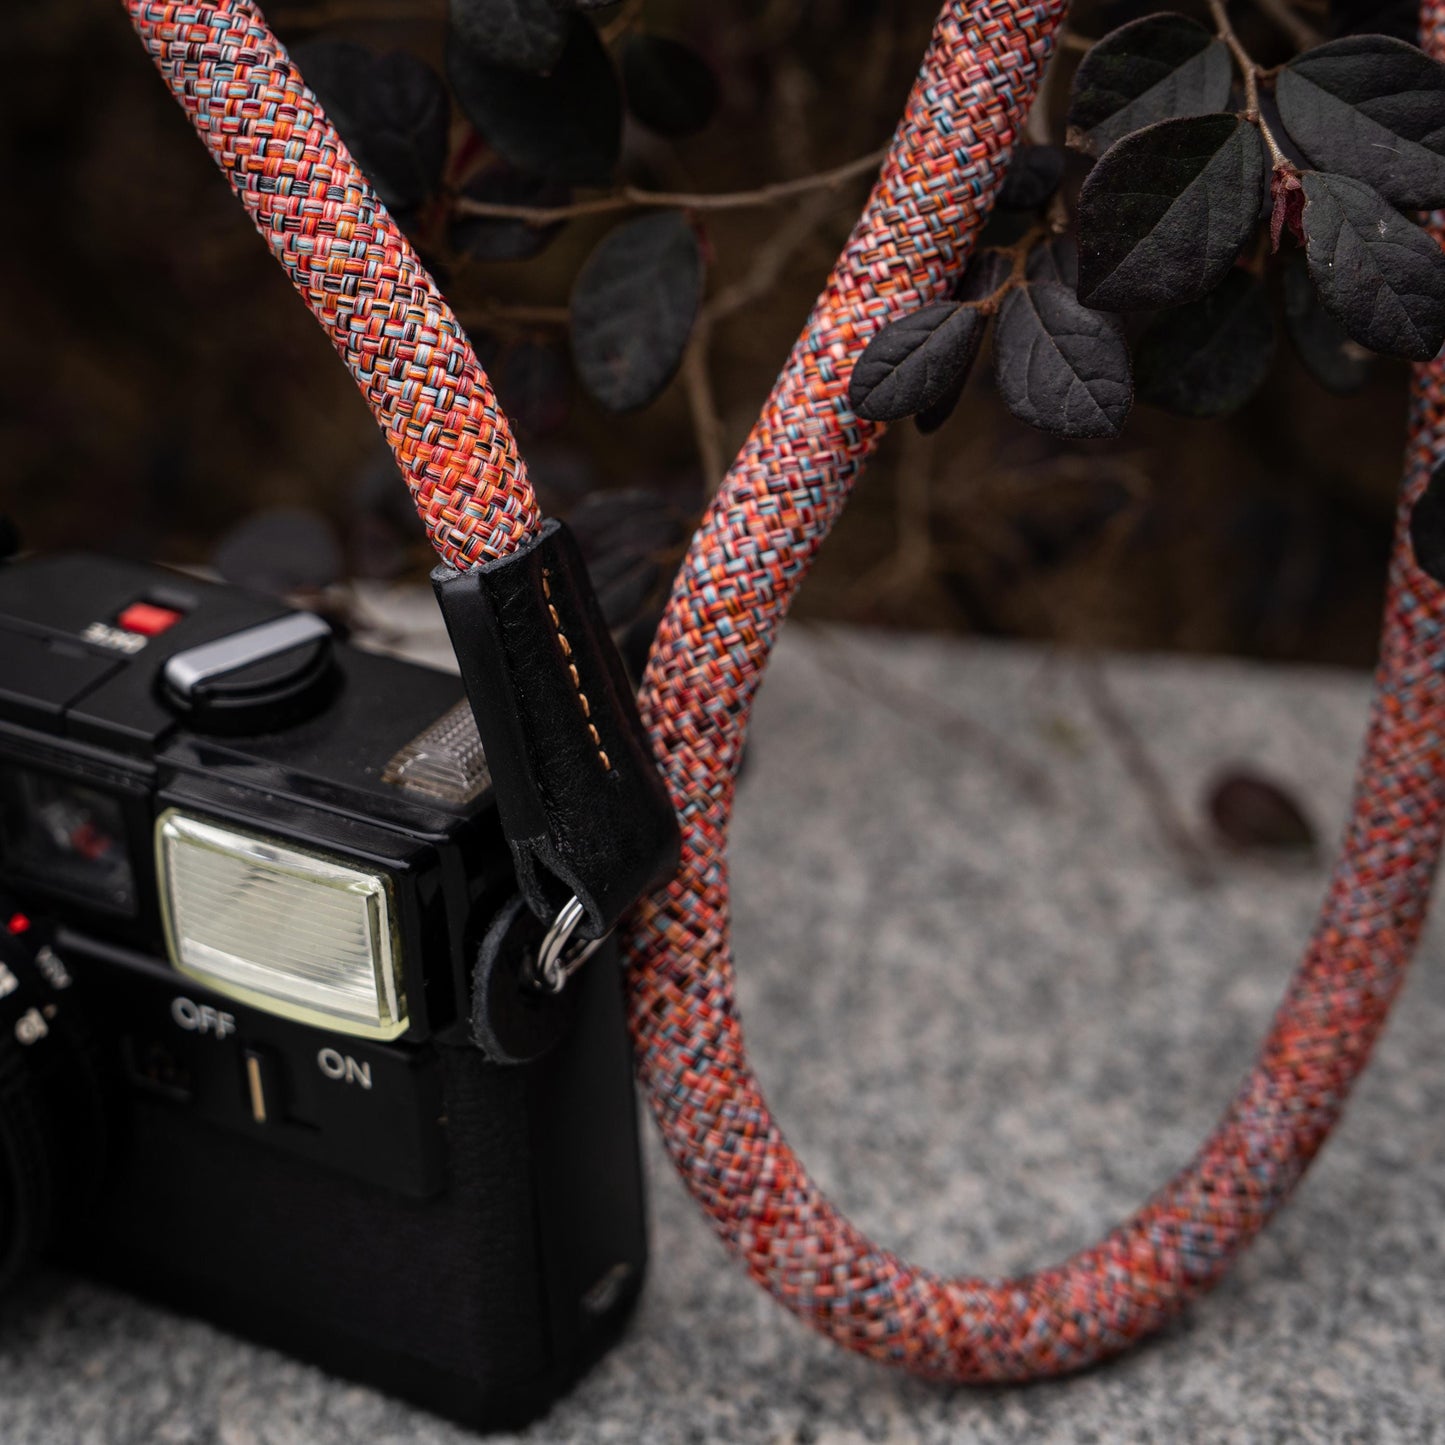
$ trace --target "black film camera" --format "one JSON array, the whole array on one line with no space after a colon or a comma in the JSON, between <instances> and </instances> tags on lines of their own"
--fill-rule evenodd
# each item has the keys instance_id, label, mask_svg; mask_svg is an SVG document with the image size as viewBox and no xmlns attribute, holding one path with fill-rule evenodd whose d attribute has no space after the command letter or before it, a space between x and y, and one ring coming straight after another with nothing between
<instances>
[{"instance_id":1,"label":"black film camera","mask_svg":"<svg viewBox=\"0 0 1445 1445\"><path fill-rule=\"evenodd\" d=\"M558 1044L529 1064L494 1064L468 1036L469 984L479 938L516 887L474 725L456 677L339 643L320 618L238 590L92 556L63 556L0 565L0 1283L39 1253L477 1427L516 1425L540 1412L618 1335L640 1286L646 1253L635 1103L617 970L605 947L571 983L573 1017Z\"/></svg>"}]
</instances>

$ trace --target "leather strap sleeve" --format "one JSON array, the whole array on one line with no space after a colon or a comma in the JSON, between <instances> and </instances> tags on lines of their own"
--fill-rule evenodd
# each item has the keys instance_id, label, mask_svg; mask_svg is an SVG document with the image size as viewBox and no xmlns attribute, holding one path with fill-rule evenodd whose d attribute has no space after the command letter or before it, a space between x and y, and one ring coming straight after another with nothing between
<instances>
[{"instance_id":1,"label":"leather strap sleeve","mask_svg":"<svg viewBox=\"0 0 1445 1445\"><path fill-rule=\"evenodd\" d=\"M579 936L590 939L608 933L626 909L675 873L679 859L679 826L639 718L634 692L602 615L577 545L564 524L549 519L535 538L505 558L463 571L439 565L431 575L486 752L505 833L511 846L521 891L536 916L550 922L571 896L586 910Z\"/></svg>"}]
</instances>

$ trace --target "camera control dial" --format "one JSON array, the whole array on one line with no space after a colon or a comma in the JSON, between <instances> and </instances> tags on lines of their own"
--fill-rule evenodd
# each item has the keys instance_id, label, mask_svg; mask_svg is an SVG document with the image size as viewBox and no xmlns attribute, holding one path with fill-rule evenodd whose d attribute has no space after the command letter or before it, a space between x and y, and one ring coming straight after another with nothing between
<instances>
[{"instance_id":1,"label":"camera control dial","mask_svg":"<svg viewBox=\"0 0 1445 1445\"><path fill-rule=\"evenodd\" d=\"M165 662L161 685L167 702L198 728L217 732L258 733L289 725L316 711L329 699L334 678L331 629L324 619L309 612L295 612L176 653Z\"/></svg>"}]
</instances>

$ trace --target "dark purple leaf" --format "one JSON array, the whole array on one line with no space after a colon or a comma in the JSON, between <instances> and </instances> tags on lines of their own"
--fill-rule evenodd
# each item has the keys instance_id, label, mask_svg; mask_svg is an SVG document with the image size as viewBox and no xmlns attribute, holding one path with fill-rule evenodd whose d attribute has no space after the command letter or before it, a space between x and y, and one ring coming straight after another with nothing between
<instances>
[{"instance_id":1,"label":"dark purple leaf","mask_svg":"<svg viewBox=\"0 0 1445 1445\"><path fill-rule=\"evenodd\" d=\"M574 359L585 388L610 412L624 412L645 406L659 394L675 374L681 362L701 301L704 268L700 247L692 227L680 212L664 211L625 223L608 233L588 257L574 283L571 298L571 338Z\"/></svg>"},{"instance_id":2,"label":"dark purple leaf","mask_svg":"<svg viewBox=\"0 0 1445 1445\"><path fill-rule=\"evenodd\" d=\"M1000 310L994 338L994 362L1000 396L1017 418L1055 435L1073 438L1111 437L1119 434L1133 401L1129 351L1117 320L1082 305L1069 287L1054 281L1031 282L1008 293Z\"/></svg>"},{"instance_id":3,"label":"dark purple leaf","mask_svg":"<svg viewBox=\"0 0 1445 1445\"><path fill-rule=\"evenodd\" d=\"M484 138L517 169L564 184L603 185L610 183L621 145L622 105L620 87L611 60L591 23L574 15L560 60L549 75L538 76L490 63L452 32L446 50L447 73L461 109Z\"/></svg>"},{"instance_id":4,"label":"dark purple leaf","mask_svg":"<svg viewBox=\"0 0 1445 1445\"><path fill-rule=\"evenodd\" d=\"M1304 256L1296 252L1285 265L1283 273L1284 310L1286 330L1305 367L1321 385L1333 393L1347 395L1358 391L1367 383L1370 367L1370 354L1349 339L1342 327L1324 307L1309 274Z\"/></svg>"},{"instance_id":5,"label":"dark purple leaf","mask_svg":"<svg viewBox=\"0 0 1445 1445\"><path fill-rule=\"evenodd\" d=\"M1026 264L1027 279L1033 281L1052 280L1076 289L1078 282L1078 247L1072 236L1063 235L1054 237L1036 246L1030 251Z\"/></svg>"},{"instance_id":6,"label":"dark purple leaf","mask_svg":"<svg viewBox=\"0 0 1445 1445\"><path fill-rule=\"evenodd\" d=\"M1133 353L1137 400L1185 417L1224 416L1240 408L1258 389L1267 375L1274 348L1274 325L1266 289L1260 280L1235 268L1218 288L1198 301L1157 314L1139 338Z\"/></svg>"},{"instance_id":7,"label":"dark purple leaf","mask_svg":"<svg viewBox=\"0 0 1445 1445\"><path fill-rule=\"evenodd\" d=\"M983 302L994 296L1010 277L1013 269L1013 258L1003 249L989 246L975 253L954 289L954 300L970 302Z\"/></svg>"},{"instance_id":8,"label":"dark purple leaf","mask_svg":"<svg viewBox=\"0 0 1445 1445\"><path fill-rule=\"evenodd\" d=\"M886 422L929 410L963 382L977 355L988 318L975 306L942 301L918 309L883 327L870 341L853 368L849 384L849 405L858 416L869 421Z\"/></svg>"},{"instance_id":9,"label":"dark purple leaf","mask_svg":"<svg viewBox=\"0 0 1445 1445\"><path fill-rule=\"evenodd\" d=\"M489 63L535 73L548 72L559 60L567 41L571 6L560 0L448 0L448 31L470 51Z\"/></svg>"},{"instance_id":10,"label":"dark purple leaf","mask_svg":"<svg viewBox=\"0 0 1445 1445\"><path fill-rule=\"evenodd\" d=\"M1428 233L1395 211L1379 194L1358 180L1319 172L1306 172L1302 177L1306 203L1303 215L1309 271L1323 302L1351 339L1374 351L1415 361L1431 360L1445 342L1445 253Z\"/></svg>"},{"instance_id":11,"label":"dark purple leaf","mask_svg":"<svg viewBox=\"0 0 1445 1445\"><path fill-rule=\"evenodd\" d=\"M1300 55L1279 72L1276 91L1280 115L1292 138L1316 168L1362 180L1397 207L1430 208L1445 204L1445 68L1414 46L1383 35L1361 35L1336 40Z\"/></svg>"},{"instance_id":12,"label":"dark purple leaf","mask_svg":"<svg viewBox=\"0 0 1445 1445\"><path fill-rule=\"evenodd\" d=\"M1089 306L1121 311L1172 306L1201 297L1221 282L1258 224L1264 196L1264 150L1257 127L1235 116L1221 114L1163 121L1120 141L1103 156L1084 183L1079 201L1079 298Z\"/></svg>"},{"instance_id":13,"label":"dark purple leaf","mask_svg":"<svg viewBox=\"0 0 1445 1445\"><path fill-rule=\"evenodd\" d=\"M437 189L446 157L449 125L449 101L443 81L422 59L399 50L378 58L360 44L321 40L298 45L293 58L353 155L387 207L400 213L418 205Z\"/></svg>"},{"instance_id":14,"label":"dark purple leaf","mask_svg":"<svg viewBox=\"0 0 1445 1445\"><path fill-rule=\"evenodd\" d=\"M954 386L931 405L915 414L913 421L918 433L925 436L930 435L937 431L950 419L966 387L968 377L966 373L958 379Z\"/></svg>"},{"instance_id":15,"label":"dark purple leaf","mask_svg":"<svg viewBox=\"0 0 1445 1445\"><path fill-rule=\"evenodd\" d=\"M621 69L628 107L641 123L662 136L677 137L689 136L705 128L716 111L719 100L718 82L712 68L693 48L681 42L651 33L631 35L621 53Z\"/></svg>"},{"instance_id":16,"label":"dark purple leaf","mask_svg":"<svg viewBox=\"0 0 1445 1445\"><path fill-rule=\"evenodd\" d=\"M356 157L388 207L406 208L424 202L439 186L447 154L450 122L450 101L442 78L421 59L405 51L394 51L377 59L370 68L361 114L361 126Z\"/></svg>"},{"instance_id":17,"label":"dark purple leaf","mask_svg":"<svg viewBox=\"0 0 1445 1445\"><path fill-rule=\"evenodd\" d=\"M1064 175L1065 153L1061 147L1050 145L1020 145L1015 148L995 203L998 208L1033 211L1043 207L1057 191Z\"/></svg>"},{"instance_id":18,"label":"dark purple leaf","mask_svg":"<svg viewBox=\"0 0 1445 1445\"><path fill-rule=\"evenodd\" d=\"M1097 156L1131 132L1172 117L1198 115L1222 110L1229 101L1232 77L1230 57L1224 43L1198 23L1180 14L1160 13L1127 24L1100 39L1085 56L1076 72L1068 120L1070 144Z\"/></svg>"},{"instance_id":19,"label":"dark purple leaf","mask_svg":"<svg viewBox=\"0 0 1445 1445\"><path fill-rule=\"evenodd\" d=\"M1225 843L1240 850L1309 851L1315 847L1315 830L1298 802L1278 783L1260 774L1242 768L1223 774L1210 788L1207 801L1208 812L1215 830Z\"/></svg>"}]
</instances>

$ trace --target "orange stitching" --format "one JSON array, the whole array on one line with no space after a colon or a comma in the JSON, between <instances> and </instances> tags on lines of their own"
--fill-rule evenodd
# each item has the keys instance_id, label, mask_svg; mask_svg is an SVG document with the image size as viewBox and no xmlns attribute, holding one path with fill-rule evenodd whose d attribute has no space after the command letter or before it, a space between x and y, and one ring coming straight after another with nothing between
<instances>
[{"instance_id":1,"label":"orange stitching","mask_svg":"<svg viewBox=\"0 0 1445 1445\"><path fill-rule=\"evenodd\" d=\"M591 713L590 702L582 688L579 672L572 659L572 648L563 630L559 614L551 599L550 570L544 569L542 575L542 585L554 631L564 656L568 661L568 671L582 709L583 716L588 719L587 730L605 770L611 771L610 759L602 744L597 727L590 721Z\"/></svg>"}]
</instances>

